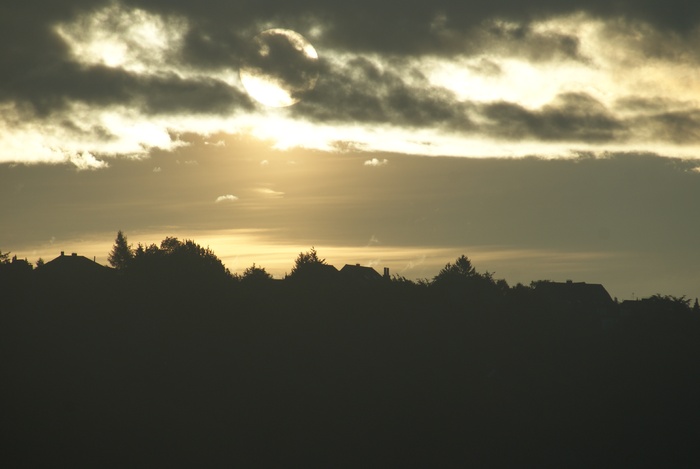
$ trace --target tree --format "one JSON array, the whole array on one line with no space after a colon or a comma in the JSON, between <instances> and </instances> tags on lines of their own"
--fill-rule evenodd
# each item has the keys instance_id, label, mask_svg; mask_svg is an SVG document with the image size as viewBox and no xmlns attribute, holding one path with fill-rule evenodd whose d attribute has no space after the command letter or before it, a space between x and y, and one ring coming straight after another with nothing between
<instances>
[{"instance_id":1,"label":"tree","mask_svg":"<svg viewBox=\"0 0 700 469\"><path fill-rule=\"evenodd\" d=\"M36 267L39 268L45 265L45 261L40 257L36 262Z\"/></svg>"},{"instance_id":2,"label":"tree","mask_svg":"<svg viewBox=\"0 0 700 469\"><path fill-rule=\"evenodd\" d=\"M244 283L252 283L256 284L266 282L272 280L272 275L267 272L265 268L256 266L255 263L250 267L246 268L240 280Z\"/></svg>"},{"instance_id":3,"label":"tree","mask_svg":"<svg viewBox=\"0 0 700 469\"><path fill-rule=\"evenodd\" d=\"M431 286L446 294L445 299L455 304L475 306L491 304L505 297L508 291L507 281L495 281L492 272L478 273L466 255L462 255L452 263L447 263L443 269L433 279Z\"/></svg>"},{"instance_id":4,"label":"tree","mask_svg":"<svg viewBox=\"0 0 700 469\"><path fill-rule=\"evenodd\" d=\"M172 254L176 252L180 248L183 246L183 243L179 241L176 237L167 237L161 242L160 249L167 254Z\"/></svg>"},{"instance_id":5,"label":"tree","mask_svg":"<svg viewBox=\"0 0 700 469\"><path fill-rule=\"evenodd\" d=\"M204 248L190 240L181 241L175 237L166 237L159 245L153 244L145 246L139 243L133 254L129 271L138 276L147 276L163 282L182 281L191 283L215 283L230 279L230 274L221 261L208 247Z\"/></svg>"},{"instance_id":6,"label":"tree","mask_svg":"<svg viewBox=\"0 0 700 469\"><path fill-rule=\"evenodd\" d=\"M645 300L651 305L653 305L654 310L658 312L669 313L682 313L691 311L691 305L690 307L691 300L685 297L685 295L678 297L671 295L667 295L655 294Z\"/></svg>"},{"instance_id":7,"label":"tree","mask_svg":"<svg viewBox=\"0 0 700 469\"><path fill-rule=\"evenodd\" d=\"M326 264L325 259L319 259L317 252L312 245L310 251L304 252L300 252L295 261L295 264L291 271L291 276L297 275L315 266L322 265Z\"/></svg>"},{"instance_id":8,"label":"tree","mask_svg":"<svg viewBox=\"0 0 700 469\"><path fill-rule=\"evenodd\" d=\"M442 270L434 277L433 282L436 283L450 282L477 278L480 276L476 271L471 262L465 255L461 255L455 262L454 264L448 262Z\"/></svg>"},{"instance_id":9,"label":"tree","mask_svg":"<svg viewBox=\"0 0 700 469\"><path fill-rule=\"evenodd\" d=\"M9 258L10 252L2 253L4 252L0 251L0 264L6 264L10 262Z\"/></svg>"},{"instance_id":10,"label":"tree","mask_svg":"<svg viewBox=\"0 0 700 469\"><path fill-rule=\"evenodd\" d=\"M131 247L127 242L127 238L120 229L119 230L113 247L109 254L108 261L115 269L122 271L126 269L130 265L132 260L133 260L134 254Z\"/></svg>"},{"instance_id":11,"label":"tree","mask_svg":"<svg viewBox=\"0 0 700 469\"><path fill-rule=\"evenodd\" d=\"M316 279L323 275L328 269L333 269L336 273L335 269L327 264L325 259L320 259L314 247L312 247L309 251L299 253L295 261L295 264L291 271L289 278L295 278Z\"/></svg>"}]
</instances>

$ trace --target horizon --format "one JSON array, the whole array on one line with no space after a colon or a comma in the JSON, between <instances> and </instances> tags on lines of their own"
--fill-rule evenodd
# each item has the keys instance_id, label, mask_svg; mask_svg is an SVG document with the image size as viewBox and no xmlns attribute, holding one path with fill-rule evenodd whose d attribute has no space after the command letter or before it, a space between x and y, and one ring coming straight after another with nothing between
<instances>
[{"instance_id":1,"label":"horizon","mask_svg":"<svg viewBox=\"0 0 700 469\"><path fill-rule=\"evenodd\" d=\"M440 263L436 253L431 261L427 262L423 259L421 272L427 274L412 277L401 274L407 267L397 273L391 266L398 263L396 259L387 263L383 263L372 260L366 262L354 261L349 257L361 252L363 248L343 247L329 250L335 253L335 257L329 258L313 246L305 249L300 247L294 252L295 246L282 246L275 252L275 256L269 259L280 258L279 262L270 262L271 268L254 260L256 253L248 254L244 256L229 256L237 267L233 270L227 263L227 258L221 256L212 248L212 252L219 258L226 269L233 275L242 275L246 269L253 266L264 269L272 278L283 280L289 275L294 264L294 259L300 254L308 252L314 248L319 254L319 258L338 269L346 265L356 265L373 268L377 273L382 273L384 268L388 268L391 277L398 276L414 282L419 281L426 281L431 282L448 263L453 264L456 258ZM511 288L518 285L530 286L534 283L541 281L549 281L559 283L570 283L601 284L614 300L637 300L654 296L669 296L678 298L685 297L689 302L695 298L685 295L675 295L669 292L659 291L649 294L639 294L632 292L629 298L617 295L604 284L593 279L571 278L561 275L557 277L537 278L530 276L528 281L512 281L487 268L482 269L470 256L466 256L474 265L478 273L487 273L492 274L495 280L505 280ZM36 260L41 259L46 263L61 257L75 255L87 258L103 266L111 267L107 253L103 256L72 250L62 250L56 255L50 255L47 248L45 256L39 256ZM145 242L138 241L134 243L128 240L128 233L123 233L133 250L139 244L145 247L152 244L159 246L161 241ZM28 262L37 268L36 263L25 256L18 255L13 252L3 252ZM192 241L203 247L211 249L210 245L203 245L195 239L175 236L170 236L182 241ZM283 260L282 256L293 252L290 263ZM396 258L401 260L405 255L406 251L399 251ZM114 246L113 242L109 247L110 251ZM372 257L365 255L365 259ZM338 263L332 260L339 259Z\"/></svg>"}]
</instances>

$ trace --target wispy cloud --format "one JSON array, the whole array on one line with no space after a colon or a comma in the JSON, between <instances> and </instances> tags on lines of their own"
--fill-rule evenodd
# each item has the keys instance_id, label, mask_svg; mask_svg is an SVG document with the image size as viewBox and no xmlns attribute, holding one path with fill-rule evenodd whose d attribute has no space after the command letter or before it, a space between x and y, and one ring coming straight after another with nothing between
<instances>
[{"instance_id":1,"label":"wispy cloud","mask_svg":"<svg viewBox=\"0 0 700 469\"><path fill-rule=\"evenodd\" d=\"M266 196L275 197L282 197L286 194L284 192L278 191L268 188L261 188L257 189L257 192Z\"/></svg>"},{"instance_id":2,"label":"wispy cloud","mask_svg":"<svg viewBox=\"0 0 700 469\"><path fill-rule=\"evenodd\" d=\"M426 256L422 254L422 256L416 259L410 260L406 265L401 271L402 272L410 271L424 264L426 260Z\"/></svg>"},{"instance_id":3,"label":"wispy cloud","mask_svg":"<svg viewBox=\"0 0 700 469\"><path fill-rule=\"evenodd\" d=\"M223 203L230 202L234 202L240 199L238 197L234 195L229 194L227 195L223 195L216 198L215 203L220 203L225 202Z\"/></svg>"}]
</instances>

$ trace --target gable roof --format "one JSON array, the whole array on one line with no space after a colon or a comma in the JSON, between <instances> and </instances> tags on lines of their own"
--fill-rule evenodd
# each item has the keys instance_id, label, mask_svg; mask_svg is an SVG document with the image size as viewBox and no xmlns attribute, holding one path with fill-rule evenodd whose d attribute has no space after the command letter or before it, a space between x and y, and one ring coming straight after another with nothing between
<instances>
[{"instance_id":1,"label":"gable roof","mask_svg":"<svg viewBox=\"0 0 700 469\"><path fill-rule=\"evenodd\" d=\"M60 256L48 262L36 270L43 275L46 274L52 275L57 274L68 276L81 275L102 275L111 271L111 269L83 256L79 256L75 253L66 256L62 251Z\"/></svg>"},{"instance_id":2,"label":"gable roof","mask_svg":"<svg viewBox=\"0 0 700 469\"><path fill-rule=\"evenodd\" d=\"M354 265L346 264L339 272L347 279L359 281L372 282L382 280L383 278L378 272L371 267L362 266L358 264Z\"/></svg>"},{"instance_id":3,"label":"gable roof","mask_svg":"<svg viewBox=\"0 0 700 469\"><path fill-rule=\"evenodd\" d=\"M546 296L549 301L559 306L563 306L573 308L581 308L601 310L610 308L615 303L605 288L600 284L590 284L583 282L576 282L568 281L566 282L540 282L535 286L536 291Z\"/></svg>"}]
</instances>

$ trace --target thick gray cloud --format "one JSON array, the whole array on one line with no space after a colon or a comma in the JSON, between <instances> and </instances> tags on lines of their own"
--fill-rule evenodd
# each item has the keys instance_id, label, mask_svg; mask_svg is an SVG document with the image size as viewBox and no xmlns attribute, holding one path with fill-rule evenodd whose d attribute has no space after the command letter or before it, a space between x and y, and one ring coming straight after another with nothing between
<instances>
[{"instance_id":1,"label":"thick gray cloud","mask_svg":"<svg viewBox=\"0 0 700 469\"><path fill-rule=\"evenodd\" d=\"M216 80L204 78L195 79L185 79L172 74L164 76L136 76L124 70L102 66L83 67L72 63L62 62L33 76L31 80L23 81L18 80L3 90L8 97L30 105L39 117L62 109L74 102L100 106L117 105L133 106L149 113L228 113L239 108L251 108L250 100L247 95Z\"/></svg>"},{"instance_id":2,"label":"thick gray cloud","mask_svg":"<svg viewBox=\"0 0 700 469\"><path fill-rule=\"evenodd\" d=\"M488 133L497 137L512 139L533 138L549 141L553 140L603 142L608 142L620 137L620 131L624 130L624 124L618 121L602 104L586 94L578 93L560 94L555 101L536 111L532 111L516 104L503 102L490 104L483 106L483 114L494 122L488 126Z\"/></svg>"},{"instance_id":3,"label":"thick gray cloud","mask_svg":"<svg viewBox=\"0 0 700 469\"><path fill-rule=\"evenodd\" d=\"M684 33L697 26L700 19L700 6L681 0L670 0L662 2L617 1L580 1L544 0L525 2L507 0L484 2L446 1L389 1L381 2L362 0L351 2L304 1L228 2L201 0L197 2L145 0L122 1L126 5L168 15L177 14L188 18L192 26L187 35L183 54L190 63L218 64L240 60L247 39L255 35L264 23L308 32L315 25L323 25L328 45L351 51L387 52L417 54L424 53L456 53L468 46L462 42L452 45L449 32L463 34L495 18L516 21L520 24L509 29L491 22L472 40L491 41L502 39L534 43L533 52L545 56L555 53L571 56L578 55L576 38L562 33L546 35L538 34L529 29L528 22L535 19L581 11L597 16L644 20L661 28ZM98 9L110 3L81 0L34 1L8 3L2 9L1 58L7 66L1 68L7 73L34 66L39 68L65 59L66 49L51 29L57 22L69 20L78 13Z\"/></svg>"},{"instance_id":4,"label":"thick gray cloud","mask_svg":"<svg viewBox=\"0 0 700 469\"><path fill-rule=\"evenodd\" d=\"M248 28L251 23L275 22L279 26L305 30L315 23L322 23L329 31L331 45L347 50L402 53L436 53L450 47L450 39L443 34L445 30L464 31L492 18L497 18L526 23L534 19L583 11L595 16L643 20L664 29L685 33L696 27L700 18L700 6L683 0L655 1L624 0L613 2L602 0L575 1L571 0L540 0L524 2L515 0L471 1L440 0L430 1L420 0L406 1L392 0L379 2L367 0L359 0L352 2L330 2L319 0L296 1L236 2L221 2L214 0L203 0L196 2L149 0L135 0L127 3L160 11L176 11L205 23L210 30L225 24L234 29ZM211 18L219 18L219 23L211 22Z\"/></svg>"},{"instance_id":5,"label":"thick gray cloud","mask_svg":"<svg viewBox=\"0 0 700 469\"><path fill-rule=\"evenodd\" d=\"M4 7L0 15L0 101L12 101L30 106L39 115L46 115L62 108L69 102L80 102L92 105L105 105L116 104L142 107L148 113L173 112L185 112L224 113L239 108L249 108L251 104L248 96L214 79L188 79L169 74L154 76L143 76L118 68L99 65L86 66L75 62L66 43L54 30L57 24L75 19L77 15L97 10L111 2L82 2L78 0L62 2L23 2Z\"/></svg>"},{"instance_id":6,"label":"thick gray cloud","mask_svg":"<svg viewBox=\"0 0 700 469\"><path fill-rule=\"evenodd\" d=\"M614 110L633 111L635 116L617 116L602 103L586 93L563 93L539 109L532 110L518 104L504 101L483 104L460 101L448 90L432 86L422 77L420 70L408 69L411 80L390 69L383 69L367 59L354 59L337 67L325 62L322 77L313 93L293 110L296 114L322 122L351 123L355 122L386 123L403 126L424 127L428 126L445 128L471 135L483 135L506 140L532 139L550 141L608 143L642 139L679 144L695 143L699 141L700 110L693 108L694 103L684 103L685 109L677 110L678 103L662 99L628 98L617 103ZM478 123L472 118L478 116Z\"/></svg>"},{"instance_id":7,"label":"thick gray cloud","mask_svg":"<svg viewBox=\"0 0 700 469\"><path fill-rule=\"evenodd\" d=\"M467 111L472 106L459 102L449 90L430 86L420 70L409 69L410 83L396 71L383 69L367 59L356 58L336 67L325 61L322 71L322 76L313 92L301 103L294 108L294 112L321 122L353 122L388 123L405 126L443 126L465 130L471 127Z\"/></svg>"},{"instance_id":8,"label":"thick gray cloud","mask_svg":"<svg viewBox=\"0 0 700 469\"><path fill-rule=\"evenodd\" d=\"M677 41L699 22L700 6L680 1L655 2L561 1L543 0L528 2L498 0L489 2L426 1L350 2L332 3L321 0L249 2L131 0L122 3L168 16L187 18L189 25L180 48L171 50L168 59L202 73L227 67L235 69L250 56L250 39L266 24L306 32L320 27L323 46L353 53L368 52L396 57L423 54L476 54L485 49L533 60L589 60L581 51L578 37L562 32L535 31L528 22L553 15L583 11L595 16L610 16L627 25L636 18L677 34L667 36ZM68 22L85 12L98 10L112 3L69 0L50 2L36 0L3 6L0 16L0 101L25 103L44 116L74 101L97 105L124 104L139 107L146 113L227 113L252 107L248 96L217 79L185 78L165 73L146 78L124 69L74 63L67 46L54 29L59 22ZM370 61L355 59L334 70L327 64L314 96L299 113L321 120L379 122L390 122L400 125L423 125L430 123L473 132L472 104L460 102L448 91L402 77L400 68L381 72ZM581 95L569 95L534 112L514 103L499 102L480 108L485 116L495 121L493 129L484 129L490 135L508 138L535 137L547 140L581 140L606 141L618 136L625 123L615 121L605 109ZM695 111L668 114L667 110L646 120L656 134L672 142L682 141L695 122ZM657 34L645 43L649 53L668 56L670 50ZM289 67L293 54L284 53L284 48L273 47L280 57L279 70L297 70ZM491 64L490 73L498 73L498 65Z\"/></svg>"}]
</instances>

